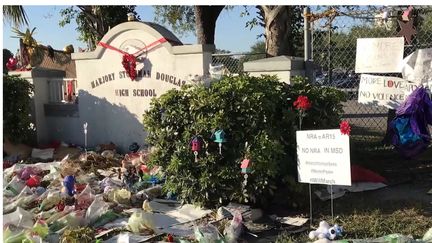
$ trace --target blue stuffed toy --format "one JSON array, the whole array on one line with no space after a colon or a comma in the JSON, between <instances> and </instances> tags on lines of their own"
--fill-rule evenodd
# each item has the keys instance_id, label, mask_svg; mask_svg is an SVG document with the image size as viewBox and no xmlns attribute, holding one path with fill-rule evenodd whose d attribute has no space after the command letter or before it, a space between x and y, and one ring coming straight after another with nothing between
<instances>
[{"instance_id":1,"label":"blue stuffed toy","mask_svg":"<svg viewBox=\"0 0 432 243\"><path fill-rule=\"evenodd\" d=\"M75 180L75 176L69 175L64 178L63 183L62 193L63 193L71 197L75 195L76 194L75 185L76 181Z\"/></svg>"}]
</instances>

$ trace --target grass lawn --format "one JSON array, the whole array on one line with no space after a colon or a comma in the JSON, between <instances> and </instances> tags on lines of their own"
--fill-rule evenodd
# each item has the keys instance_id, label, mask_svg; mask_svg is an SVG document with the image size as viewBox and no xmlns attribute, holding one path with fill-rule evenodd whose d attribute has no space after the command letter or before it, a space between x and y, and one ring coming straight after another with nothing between
<instances>
[{"instance_id":1,"label":"grass lawn","mask_svg":"<svg viewBox=\"0 0 432 243\"><path fill-rule=\"evenodd\" d=\"M344 227L344 233L342 239L368 239L382 237L389 234L398 233L416 238L422 238L428 229L432 227L432 196L426 193L432 186L432 148L414 160L403 160L397 152L392 149L380 146L372 146L366 147L361 144L353 143L351 147L351 164L357 164L374 171L387 178L389 186L375 191L371 191L347 194L341 198L334 200L334 210L335 222ZM316 228L321 220L325 220L333 225L330 209L330 201L324 202L313 196L314 219L313 224ZM308 234L310 229L300 233L292 234L288 232L283 232L279 234L276 242L309 242ZM301 211L305 214L309 214L308 203ZM313 186L314 191L321 186Z\"/></svg>"},{"instance_id":2,"label":"grass lawn","mask_svg":"<svg viewBox=\"0 0 432 243\"><path fill-rule=\"evenodd\" d=\"M415 204L409 205L409 203L404 205L399 201L394 201L387 204L390 208L384 210L380 208L372 209L368 209L360 211L355 210L350 212L337 213L337 218L335 218L335 222L344 227L344 233L342 239L355 239L376 238L384 236L389 234L396 233L413 236L415 238L422 238L428 229L432 227L432 217L431 212L424 209L426 205ZM277 242L305 242L310 241L308 237L309 230L304 232L296 234L291 234L288 232L284 232L278 236ZM314 225L317 226L320 220L326 220L331 223L331 215L327 214L321 214L314 219Z\"/></svg>"}]
</instances>

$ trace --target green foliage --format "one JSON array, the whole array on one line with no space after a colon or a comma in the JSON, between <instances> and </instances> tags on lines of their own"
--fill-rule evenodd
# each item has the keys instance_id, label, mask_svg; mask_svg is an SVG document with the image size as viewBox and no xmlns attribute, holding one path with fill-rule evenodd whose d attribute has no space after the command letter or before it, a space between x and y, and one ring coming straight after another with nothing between
<instances>
[{"instance_id":1,"label":"green foliage","mask_svg":"<svg viewBox=\"0 0 432 243\"><path fill-rule=\"evenodd\" d=\"M253 54L261 54L265 53L265 42L263 41L259 41L257 42L253 45L250 48L250 53Z\"/></svg>"},{"instance_id":2,"label":"green foliage","mask_svg":"<svg viewBox=\"0 0 432 243\"><path fill-rule=\"evenodd\" d=\"M191 33L195 35L196 34L195 29L196 25L195 18L195 6L191 5L153 5L154 11L154 21L161 24L170 26L173 31L180 36L183 36ZM231 10L234 6L225 6L225 10Z\"/></svg>"},{"instance_id":3,"label":"green foliage","mask_svg":"<svg viewBox=\"0 0 432 243\"><path fill-rule=\"evenodd\" d=\"M8 21L14 25L14 26L18 27L24 24L28 25L28 17L22 5L3 5L3 12L4 20Z\"/></svg>"},{"instance_id":4,"label":"green foliage","mask_svg":"<svg viewBox=\"0 0 432 243\"><path fill-rule=\"evenodd\" d=\"M250 47L249 55L246 55L241 58L241 62L242 64L245 62L257 60L261 59L266 58L266 51L265 42L263 41L259 41Z\"/></svg>"},{"instance_id":5,"label":"green foliage","mask_svg":"<svg viewBox=\"0 0 432 243\"><path fill-rule=\"evenodd\" d=\"M222 80L212 84L210 88L200 87L184 87L180 90L172 90L153 101L152 108L144 115L144 124L148 134L147 142L156 147L157 152L153 154L152 161L165 167L168 177L164 189L177 193L183 201L209 206L233 200L240 201L247 196L254 202L266 199L265 194L271 194L275 187L277 177L283 175L280 167L294 159L284 152L284 148L292 146L292 141L288 141L292 136L293 132L291 122L295 117L288 104L288 98L282 84L275 79L270 77L258 78L243 76L237 77L226 77ZM240 163L246 154L245 141L250 145L250 156L253 163L253 172L249 178L250 182L247 187L249 193L243 196L241 184L244 177L240 174ZM203 150L199 155L199 160L196 164L189 144L192 137L197 134L201 135L205 143ZM227 134L228 141L224 143L222 156L218 152L218 145L209 140L213 131L219 128L223 129Z\"/></svg>"},{"instance_id":6,"label":"green foliage","mask_svg":"<svg viewBox=\"0 0 432 243\"><path fill-rule=\"evenodd\" d=\"M293 84L289 92L290 97L294 97L294 99L300 95L306 95L312 103L312 108L306 112L306 117L303 121L302 128L303 130L314 129L337 128L339 125L343 113L343 107L342 102L346 102L346 95L343 91L330 87L320 86L311 84L303 78L296 77L292 80Z\"/></svg>"},{"instance_id":7,"label":"green foliage","mask_svg":"<svg viewBox=\"0 0 432 243\"><path fill-rule=\"evenodd\" d=\"M336 124L334 118L322 117L323 113L339 117L337 105L330 102L340 102L340 97L331 97L340 93L331 92L331 88L319 88L300 81L291 88L272 76L253 77L241 75L234 77L226 77L208 87L198 86L183 86L181 90L172 90L152 101L151 108L144 115L144 126L148 133L147 142L156 149L151 156L151 163L163 166L167 175L167 180L163 190L176 193L182 201L211 207L231 201L248 202L260 205L267 205L278 185L291 179L297 175L295 153L295 133L297 116L291 105L299 94L310 94L312 103L319 106L313 114L321 115L315 124L317 129ZM243 176L240 172L240 163L246 157L250 158L252 165L245 193L242 187ZM203 148L198 155L199 159L196 163L189 143L194 135L200 135L204 141ZM223 129L227 136L227 142L223 144L221 156L218 151L218 145L209 138L216 129ZM304 120L316 118L311 116ZM322 100L329 99L328 103Z\"/></svg>"},{"instance_id":8,"label":"green foliage","mask_svg":"<svg viewBox=\"0 0 432 243\"><path fill-rule=\"evenodd\" d=\"M334 30L324 31L316 31L314 34L314 52L319 54L314 56L316 62L320 64L327 69L330 63L332 69L354 70L355 65L356 47L356 42L358 38L376 38L393 36L394 30L387 30L386 28L367 25L363 25L361 26L354 26L347 32ZM329 55L329 49L331 52Z\"/></svg>"},{"instance_id":9,"label":"green foliage","mask_svg":"<svg viewBox=\"0 0 432 243\"><path fill-rule=\"evenodd\" d=\"M71 242L81 242L85 243L90 242L88 243L93 242L94 239L96 234L94 229L87 227L80 227L82 228L74 229L66 229L63 233L60 238L60 242L62 243Z\"/></svg>"},{"instance_id":10,"label":"green foliage","mask_svg":"<svg viewBox=\"0 0 432 243\"><path fill-rule=\"evenodd\" d=\"M426 8L424 8L420 11L419 12L418 24L417 29L416 41L421 45L427 44L431 42L432 36L431 37L432 29L432 8L429 6L427 9L426 6L422 6Z\"/></svg>"},{"instance_id":11,"label":"green foliage","mask_svg":"<svg viewBox=\"0 0 432 243\"><path fill-rule=\"evenodd\" d=\"M60 11L62 18L58 24L62 27L70 23L75 19L77 26L76 30L80 33L79 41L80 40L89 44L89 48L94 49L97 43L109 29L114 27L119 24L127 21L127 14L131 13L135 14L137 20L141 20L140 19L135 10L136 5L105 5L103 6L71 6Z\"/></svg>"},{"instance_id":12,"label":"green foliage","mask_svg":"<svg viewBox=\"0 0 432 243\"><path fill-rule=\"evenodd\" d=\"M30 116L31 106L30 108L31 100L31 94L33 90L33 86L25 79L23 79L18 76L12 76L3 74L3 128L4 136L14 142L27 142L33 138L34 130L32 127Z\"/></svg>"},{"instance_id":13,"label":"green foliage","mask_svg":"<svg viewBox=\"0 0 432 243\"><path fill-rule=\"evenodd\" d=\"M294 236L287 231L285 231L283 232L277 236L277 237L275 242L278 243L293 243L298 242Z\"/></svg>"},{"instance_id":14,"label":"green foliage","mask_svg":"<svg viewBox=\"0 0 432 243\"><path fill-rule=\"evenodd\" d=\"M175 33L181 36L187 33L194 33L195 27L195 17L194 6L182 5L153 5L154 11L154 21L162 24L166 24L170 26Z\"/></svg>"}]
</instances>

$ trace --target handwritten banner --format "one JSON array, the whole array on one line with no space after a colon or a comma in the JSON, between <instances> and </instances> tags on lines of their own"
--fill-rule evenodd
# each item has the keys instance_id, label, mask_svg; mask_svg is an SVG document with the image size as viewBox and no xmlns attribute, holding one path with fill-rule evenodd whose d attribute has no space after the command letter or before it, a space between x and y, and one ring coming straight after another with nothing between
<instances>
[{"instance_id":1,"label":"handwritten banner","mask_svg":"<svg viewBox=\"0 0 432 243\"><path fill-rule=\"evenodd\" d=\"M357 39L357 47L356 56L355 73L400 73L402 68L403 55L404 49L404 37L398 37L394 38L361 38Z\"/></svg>"},{"instance_id":2,"label":"handwritten banner","mask_svg":"<svg viewBox=\"0 0 432 243\"><path fill-rule=\"evenodd\" d=\"M383 106L387 107L391 109L395 109L400 106L400 105L412 91L416 89L418 86L405 80L397 77L385 76L380 76L368 75L362 74L361 76L358 97L358 102L364 104L370 104Z\"/></svg>"}]
</instances>

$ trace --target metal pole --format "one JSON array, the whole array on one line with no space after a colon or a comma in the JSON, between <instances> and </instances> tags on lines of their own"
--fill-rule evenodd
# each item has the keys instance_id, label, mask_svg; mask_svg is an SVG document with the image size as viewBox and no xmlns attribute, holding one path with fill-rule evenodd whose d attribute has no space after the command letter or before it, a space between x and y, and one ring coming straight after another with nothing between
<instances>
[{"instance_id":1,"label":"metal pole","mask_svg":"<svg viewBox=\"0 0 432 243\"><path fill-rule=\"evenodd\" d=\"M308 21L308 17L310 13L310 9L309 7L305 7L304 10L304 61L310 61L311 59L311 44L310 22Z\"/></svg>"},{"instance_id":2,"label":"metal pole","mask_svg":"<svg viewBox=\"0 0 432 243\"><path fill-rule=\"evenodd\" d=\"M313 221L312 215L313 211L312 206L312 196L311 185L309 182L309 197L310 201L309 199L310 203L310 228L312 228L313 224L312 220Z\"/></svg>"},{"instance_id":3,"label":"metal pole","mask_svg":"<svg viewBox=\"0 0 432 243\"><path fill-rule=\"evenodd\" d=\"M312 51L311 30L311 26L308 17L310 13L310 8L305 6L304 11L304 54L305 72L305 76L308 78L309 82L314 82L313 77L312 58Z\"/></svg>"},{"instance_id":4,"label":"metal pole","mask_svg":"<svg viewBox=\"0 0 432 243\"><path fill-rule=\"evenodd\" d=\"M332 224L334 224L334 212L333 197L333 189L332 184L330 185L331 191L331 212L332 220Z\"/></svg>"},{"instance_id":5,"label":"metal pole","mask_svg":"<svg viewBox=\"0 0 432 243\"><path fill-rule=\"evenodd\" d=\"M332 70L331 49L331 45L332 29L332 25L330 22L329 26L328 37L328 70L328 85L332 85Z\"/></svg>"},{"instance_id":6,"label":"metal pole","mask_svg":"<svg viewBox=\"0 0 432 243\"><path fill-rule=\"evenodd\" d=\"M85 148L86 160L87 158L87 128L88 124L86 121L83 126L84 130L85 138Z\"/></svg>"}]
</instances>

